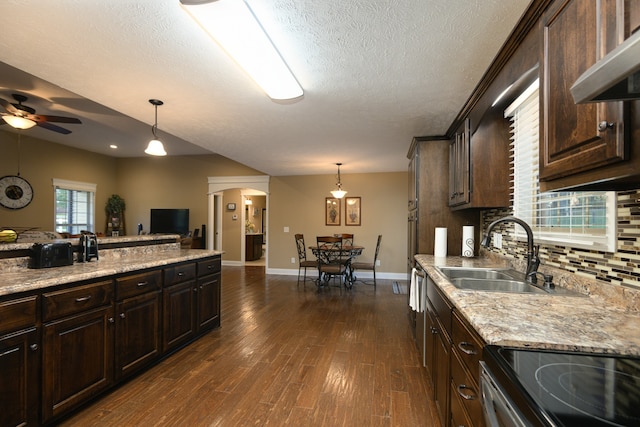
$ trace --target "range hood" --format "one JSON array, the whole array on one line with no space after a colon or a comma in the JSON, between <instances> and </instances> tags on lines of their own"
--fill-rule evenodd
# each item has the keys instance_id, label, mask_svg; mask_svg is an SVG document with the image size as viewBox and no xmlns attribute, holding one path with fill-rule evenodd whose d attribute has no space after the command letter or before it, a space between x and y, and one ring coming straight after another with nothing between
<instances>
[{"instance_id":1,"label":"range hood","mask_svg":"<svg viewBox=\"0 0 640 427\"><path fill-rule=\"evenodd\" d=\"M608 54L598 61L579 77L570 89L576 104L580 103L591 102L640 99L640 31L637 31Z\"/></svg>"}]
</instances>

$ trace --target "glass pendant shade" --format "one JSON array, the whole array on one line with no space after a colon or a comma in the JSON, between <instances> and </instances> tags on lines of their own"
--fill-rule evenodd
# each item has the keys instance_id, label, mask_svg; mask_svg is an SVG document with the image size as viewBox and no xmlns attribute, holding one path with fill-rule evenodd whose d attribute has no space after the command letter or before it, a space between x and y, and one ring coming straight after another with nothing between
<instances>
[{"instance_id":1,"label":"glass pendant shade","mask_svg":"<svg viewBox=\"0 0 640 427\"><path fill-rule=\"evenodd\" d=\"M334 198L342 199L347 193L347 191L344 191L341 186L340 169L340 165L341 167L342 163L335 163L338 167L338 176L337 189L330 192Z\"/></svg>"},{"instance_id":2,"label":"glass pendant shade","mask_svg":"<svg viewBox=\"0 0 640 427\"><path fill-rule=\"evenodd\" d=\"M161 141L156 139L150 141L146 149L145 148L145 153L150 155L157 156L163 156L167 155L167 154Z\"/></svg>"},{"instance_id":3,"label":"glass pendant shade","mask_svg":"<svg viewBox=\"0 0 640 427\"><path fill-rule=\"evenodd\" d=\"M23 117L10 115L4 115L3 117L4 121L14 128L23 130L31 128L36 125L36 122L32 120Z\"/></svg>"}]
</instances>

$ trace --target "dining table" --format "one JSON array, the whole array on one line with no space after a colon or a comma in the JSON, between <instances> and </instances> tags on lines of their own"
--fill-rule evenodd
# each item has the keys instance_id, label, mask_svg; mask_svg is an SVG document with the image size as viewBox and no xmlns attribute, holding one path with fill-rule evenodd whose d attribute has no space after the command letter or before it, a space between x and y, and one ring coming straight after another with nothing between
<instances>
[{"instance_id":1,"label":"dining table","mask_svg":"<svg viewBox=\"0 0 640 427\"><path fill-rule=\"evenodd\" d=\"M356 279L354 270L351 265L354 258L360 255L364 249L364 246L352 245L345 245L340 248L332 246L323 247L315 245L309 247L313 254L318 259L318 268L320 272L320 263L329 264L338 260L345 265L345 271L343 275L345 286L346 287L351 289ZM318 279L318 285L327 285L329 278L325 275L319 274Z\"/></svg>"}]
</instances>

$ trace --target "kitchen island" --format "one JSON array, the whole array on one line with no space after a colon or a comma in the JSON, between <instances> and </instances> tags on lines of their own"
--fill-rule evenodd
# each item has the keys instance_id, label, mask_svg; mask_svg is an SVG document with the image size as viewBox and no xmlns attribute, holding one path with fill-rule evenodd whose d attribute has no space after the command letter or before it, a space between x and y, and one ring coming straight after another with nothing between
<instances>
[{"instance_id":1,"label":"kitchen island","mask_svg":"<svg viewBox=\"0 0 640 427\"><path fill-rule=\"evenodd\" d=\"M38 269L27 268L31 244L9 244L0 246L0 269L2 276L0 289L0 393L7 398L0 405L0 425L45 424L54 423L89 400L111 389L214 328L220 326L221 251L182 249L178 235L104 238L98 240L99 258L66 266ZM77 250L77 238L68 240Z\"/></svg>"}]
</instances>

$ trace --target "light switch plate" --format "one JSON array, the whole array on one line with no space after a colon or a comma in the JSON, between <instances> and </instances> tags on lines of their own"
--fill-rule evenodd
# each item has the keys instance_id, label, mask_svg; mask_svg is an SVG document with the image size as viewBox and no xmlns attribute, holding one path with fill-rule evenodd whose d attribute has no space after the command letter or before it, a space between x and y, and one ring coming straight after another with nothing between
<instances>
[{"instance_id":1,"label":"light switch plate","mask_svg":"<svg viewBox=\"0 0 640 427\"><path fill-rule=\"evenodd\" d=\"M289 233L289 227L285 226L284 229L284 233Z\"/></svg>"}]
</instances>

